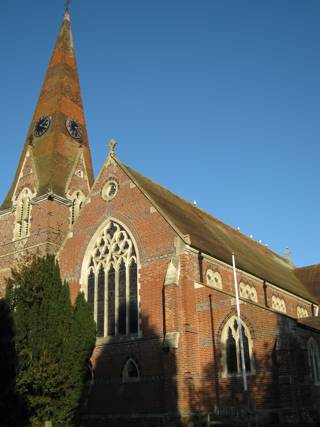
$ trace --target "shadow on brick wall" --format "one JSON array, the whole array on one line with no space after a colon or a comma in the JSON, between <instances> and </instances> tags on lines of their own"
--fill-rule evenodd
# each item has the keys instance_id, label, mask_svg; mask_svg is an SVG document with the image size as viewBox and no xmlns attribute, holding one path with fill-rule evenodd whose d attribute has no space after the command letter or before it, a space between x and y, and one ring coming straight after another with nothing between
<instances>
[{"instance_id":1,"label":"shadow on brick wall","mask_svg":"<svg viewBox=\"0 0 320 427\"><path fill-rule=\"evenodd\" d=\"M102 426L123 427L159 427L175 425L180 425L179 418L177 414L176 360L174 351L164 344L163 336L157 333L149 321L148 317L141 315L141 327L142 333L138 336L119 336L109 339L107 343L102 344L99 340L92 359L93 369L93 380L87 402L83 412L83 425L87 427L91 426L98 427ZM131 372L127 372L128 366Z\"/></svg>"},{"instance_id":2,"label":"shadow on brick wall","mask_svg":"<svg viewBox=\"0 0 320 427\"><path fill-rule=\"evenodd\" d=\"M306 382L308 375L308 367L307 352L296 326L296 321L285 316L279 315L277 330L273 341L269 338L264 341L262 351L256 352L253 341L252 372L248 374L248 394L244 393L243 388L242 375L236 375L223 378L221 374L222 370L222 348L215 329L214 318L211 314L212 361L205 366L202 372L200 381L188 380L189 402L190 410L194 415L194 426L204 426L209 420L227 425L287 425L296 426L319 425L319 416L315 408L316 402L310 393L311 387ZM256 331L257 336L260 331Z\"/></svg>"}]
</instances>

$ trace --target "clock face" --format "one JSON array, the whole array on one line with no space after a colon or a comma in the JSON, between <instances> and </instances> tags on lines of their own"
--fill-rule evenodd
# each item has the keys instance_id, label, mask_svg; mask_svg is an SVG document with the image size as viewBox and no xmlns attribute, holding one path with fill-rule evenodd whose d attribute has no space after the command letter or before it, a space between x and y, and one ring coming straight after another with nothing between
<instances>
[{"instance_id":1,"label":"clock face","mask_svg":"<svg viewBox=\"0 0 320 427\"><path fill-rule=\"evenodd\" d=\"M39 137L43 135L48 129L50 127L51 119L50 117L46 116L41 116L35 124L34 128L33 133L35 137Z\"/></svg>"},{"instance_id":2,"label":"clock face","mask_svg":"<svg viewBox=\"0 0 320 427\"><path fill-rule=\"evenodd\" d=\"M80 139L82 135L82 131L80 126L78 122L74 119L69 118L69 119L66 120L66 127L69 133L72 137L76 139Z\"/></svg>"}]
</instances>

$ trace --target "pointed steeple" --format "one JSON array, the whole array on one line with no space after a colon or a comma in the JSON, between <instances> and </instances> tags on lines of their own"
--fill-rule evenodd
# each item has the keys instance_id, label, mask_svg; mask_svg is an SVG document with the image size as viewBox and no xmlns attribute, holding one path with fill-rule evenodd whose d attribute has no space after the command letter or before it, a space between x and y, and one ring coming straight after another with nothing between
<instances>
[{"instance_id":1,"label":"pointed steeple","mask_svg":"<svg viewBox=\"0 0 320 427\"><path fill-rule=\"evenodd\" d=\"M11 205L24 161L28 152L31 151L35 169L36 181L38 185L36 196L40 196L50 192L64 198L68 190L67 186L74 169L75 163L79 157L79 151L82 151L89 187L93 181L93 174L91 157L84 115L73 39L71 28L68 2L62 23L50 61L45 78L29 129L14 181L1 209L6 209Z\"/></svg>"}]
</instances>

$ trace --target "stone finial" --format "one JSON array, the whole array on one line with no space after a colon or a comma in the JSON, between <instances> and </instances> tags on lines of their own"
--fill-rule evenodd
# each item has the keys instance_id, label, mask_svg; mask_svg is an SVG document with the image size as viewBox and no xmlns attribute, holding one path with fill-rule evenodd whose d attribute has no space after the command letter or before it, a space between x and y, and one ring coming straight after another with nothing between
<instances>
[{"instance_id":1,"label":"stone finial","mask_svg":"<svg viewBox=\"0 0 320 427\"><path fill-rule=\"evenodd\" d=\"M110 139L109 144L108 142L109 152L109 156L114 157L112 156L116 157L116 153L115 148L117 144L117 143L114 139Z\"/></svg>"},{"instance_id":2,"label":"stone finial","mask_svg":"<svg viewBox=\"0 0 320 427\"><path fill-rule=\"evenodd\" d=\"M284 254L284 258L286 259L289 264L293 266L293 262L291 256L291 252L289 248L287 247L286 246Z\"/></svg>"}]
</instances>

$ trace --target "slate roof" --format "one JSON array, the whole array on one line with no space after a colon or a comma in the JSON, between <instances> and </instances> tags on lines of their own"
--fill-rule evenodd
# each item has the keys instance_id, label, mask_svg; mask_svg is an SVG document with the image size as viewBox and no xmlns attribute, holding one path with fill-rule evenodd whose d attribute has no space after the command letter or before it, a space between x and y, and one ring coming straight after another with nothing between
<instances>
[{"instance_id":1,"label":"slate roof","mask_svg":"<svg viewBox=\"0 0 320 427\"><path fill-rule=\"evenodd\" d=\"M298 324L301 325L306 326L310 328L312 328L318 331L320 331L320 317L316 317L312 316L314 317L309 317L297 319Z\"/></svg>"},{"instance_id":2,"label":"slate roof","mask_svg":"<svg viewBox=\"0 0 320 427\"><path fill-rule=\"evenodd\" d=\"M217 219L129 167L119 162L128 175L136 184L151 200L170 223L183 235L189 235L191 240L191 246L230 265L232 261L232 252L235 253L237 267L285 290L313 302L317 301L295 274L295 269L289 261L267 248Z\"/></svg>"},{"instance_id":3,"label":"slate roof","mask_svg":"<svg viewBox=\"0 0 320 427\"><path fill-rule=\"evenodd\" d=\"M296 274L299 279L318 301L320 304L320 264L314 264L316 265L312 265L301 268L297 268L295 271Z\"/></svg>"}]
</instances>

